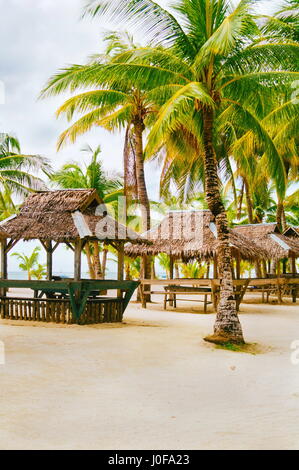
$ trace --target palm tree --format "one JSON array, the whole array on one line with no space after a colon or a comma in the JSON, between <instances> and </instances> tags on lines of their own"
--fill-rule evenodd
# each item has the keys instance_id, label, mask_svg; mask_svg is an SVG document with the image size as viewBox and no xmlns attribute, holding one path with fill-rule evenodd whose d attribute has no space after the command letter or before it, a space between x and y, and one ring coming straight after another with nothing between
<instances>
[{"instance_id":1,"label":"palm tree","mask_svg":"<svg viewBox=\"0 0 299 470\"><path fill-rule=\"evenodd\" d=\"M83 89L87 90L66 101L57 111L57 116L65 115L70 122L74 116L75 112L84 115L59 136L58 149L69 141L74 143L79 135L86 133L94 126L100 126L111 132L125 130L124 157L124 192L128 202L135 200L140 204L141 214L141 232L149 231L151 224L150 202L146 185L144 163L144 133L147 127L151 124L158 105L156 93L152 93L151 87L143 81L139 84L137 80L122 79L118 80L117 74L110 75L110 66L117 65L128 50L137 48L132 37L127 33L110 32L104 38L107 44L105 54L93 56L91 62L83 66L74 65L65 69L51 78L42 93L42 97L56 95L69 90L73 92ZM149 278L151 273L151 260L147 257L142 258L142 271L145 278ZM98 75L98 69L103 69L104 75Z\"/></svg>"},{"instance_id":2,"label":"palm tree","mask_svg":"<svg viewBox=\"0 0 299 470\"><path fill-rule=\"evenodd\" d=\"M215 217L219 242L219 260L221 280L220 299L213 335L205 339L215 342L244 342L242 330L236 311L234 298L227 216L221 196L215 149L224 126L231 123L253 133L265 156L264 160L270 174L276 182L279 193L283 194L285 187L285 172L282 160L268 133L260 123L260 111L274 92L281 91L298 76L298 45L292 41L265 41L261 35L252 11L253 1L243 0L233 9L227 0L177 0L171 13L150 0L90 1L85 12L93 16L105 14L119 23L142 28L147 40L152 40L153 47L131 51L122 57L124 62L110 65L108 70L97 70L100 75L115 75L124 80L131 80L136 77L156 88L165 103L160 110L150 134L146 152L151 155L159 151L179 132L182 138L180 145L182 153L188 159L190 146L204 162L205 193L208 206Z\"/></svg>"},{"instance_id":3,"label":"palm tree","mask_svg":"<svg viewBox=\"0 0 299 470\"><path fill-rule=\"evenodd\" d=\"M157 257L160 267L166 272L167 279L168 278L170 277L170 256L165 253L160 253Z\"/></svg>"},{"instance_id":4,"label":"palm tree","mask_svg":"<svg viewBox=\"0 0 299 470\"><path fill-rule=\"evenodd\" d=\"M23 253L12 253L11 257L12 256L14 256L20 261L19 268L24 271L27 272L28 278L28 280L31 280L39 265L38 266L39 253L41 249L40 247L35 247L33 251L30 256L27 255Z\"/></svg>"},{"instance_id":5,"label":"palm tree","mask_svg":"<svg viewBox=\"0 0 299 470\"><path fill-rule=\"evenodd\" d=\"M180 268L184 278L191 278L191 279L204 277L205 274L207 269L205 265L203 265L196 261L192 261L194 262L182 263L181 262Z\"/></svg>"},{"instance_id":6,"label":"palm tree","mask_svg":"<svg viewBox=\"0 0 299 470\"><path fill-rule=\"evenodd\" d=\"M286 90L286 92L283 100L276 97L270 110L261 120L261 124L268 134L276 148L283 164L286 177L286 183L296 182L298 179L298 170L299 166L298 155L299 145L298 135L299 127L297 115L298 114L299 104L292 99L292 89ZM257 203L253 199L255 195L261 202L261 217L257 217L257 222L261 222L263 212L267 207L272 204L270 195L272 191L271 184L273 180L268 172L263 155L259 154L259 150L254 140L252 133L247 132L238 140L234 143L234 147L240 147L236 153L237 158L235 160L238 167L237 174L241 178L244 189L241 193L242 198L245 192L247 203L249 223L254 223L253 206L257 207ZM288 185L285 184L283 191L278 186L276 192L278 202L276 208L276 223L283 229L285 229L284 201L286 200L286 192Z\"/></svg>"},{"instance_id":7,"label":"palm tree","mask_svg":"<svg viewBox=\"0 0 299 470\"><path fill-rule=\"evenodd\" d=\"M59 138L58 149L68 142L74 143L79 136L87 132L93 127L97 126L102 127L111 132L125 130L124 161L125 194L130 198L137 199L141 205L142 213L142 231L150 230L150 207L145 178L144 161L143 136L151 114L154 110L151 101L150 96L146 91L145 87L138 87L138 83L127 80L118 80L116 75L110 78L98 76L98 67L109 70L110 64L116 64L127 50L134 47L133 38L126 33L119 33L113 32L107 34L104 39L107 44L106 53L92 57L91 61L82 66L72 65L52 77L41 94L42 97L60 94L68 90L74 93L79 90L87 90L67 100L57 111L57 116L65 115L70 122L73 118L75 113L83 114L81 118L71 125Z\"/></svg>"},{"instance_id":8,"label":"palm tree","mask_svg":"<svg viewBox=\"0 0 299 470\"><path fill-rule=\"evenodd\" d=\"M290 184L288 193L285 197L282 203L282 207L283 208L279 207L281 203L280 201L275 202L274 199L272 205L268 206L266 214L265 222L277 222L277 215L280 210L281 212L281 226L282 230L286 229L288 224L289 225L299 226L299 189L294 189L292 184Z\"/></svg>"},{"instance_id":9,"label":"palm tree","mask_svg":"<svg viewBox=\"0 0 299 470\"><path fill-rule=\"evenodd\" d=\"M6 188L2 191L0 191L0 220L4 220L9 217L17 213L19 209L19 205L16 205L13 200L13 193Z\"/></svg>"},{"instance_id":10,"label":"palm tree","mask_svg":"<svg viewBox=\"0 0 299 470\"><path fill-rule=\"evenodd\" d=\"M46 186L42 179L36 176L39 171L43 171L47 174L51 174L51 168L47 159L39 155L26 155L21 153L20 143L16 137L6 134L2 134L2 138L0 140L0 191L7 196L10 194L15 194L25 196L32 191L46 189Z\"/></svg>"},{"instance_id":11,"label":"palm tree","mask_svg":"<svg viewBox=\"0 0 299 470\"><path fill-rule=\"evenodd\" d=\"M90 155L90 161L88 165L79 164L75 162L71 162L63 165L61 169L54 173L51 177L51 181L60 187L65 189L90 188L96 189L99 196L103 202L110 206L114 207L117 203L118 197L123 194L123 187L122 180L119 176L109 177L104 170L102 162L100 158L101 149L99 145L94 151L88 144L81 151L86 152ZM105 275L107 256L107 248L102 249L102 261L100 255L100 249L99 242L86 243L85 250L89 268L90 277L93 279L102 279Z\"/></svg>"},{"instance_id":12,"label":"palm tree","mask_svg":"<svg viewBox=\"0 0 299 470\"><path fill-rule=\"evenodd\" d=\"M39 263L37 265L31 273L32 277L38 280L40 280L44 279L47 273L46 269L46 265L43 265Z\"/></svg>"},{"instance_id":13,"label":"palm tree","mask_svg":"<svg viewBox=\"0 0 299 470\"><path fill-rule=\"evenodd\" d=\"M262 17L266 20L264 25L263 32L268 35L277 37L278 39L285 38L288 40L292 39L291 40L299 42L299 19L298 15L299 1L297 0L285 0L279 10L275 13L273 17L263 15Z\"/></svg>"}]
</instances>

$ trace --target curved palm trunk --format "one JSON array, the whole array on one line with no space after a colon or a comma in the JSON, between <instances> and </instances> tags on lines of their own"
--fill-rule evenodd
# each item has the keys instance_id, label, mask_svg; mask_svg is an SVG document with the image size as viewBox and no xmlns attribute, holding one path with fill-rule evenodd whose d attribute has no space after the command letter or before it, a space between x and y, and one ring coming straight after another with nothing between
<instances>
[{"instance_id":1,"label":"curved palm trunk","mask_svg":"<svg viewBox=\"0 0 299 470\"><path fill-rule=\"evenodd\" d=\"M203 112L204 128L205 169L205 175L206 195L208 206L215 218L219 243L218 254L217 252L219 274L221 279L220 292L220 297L214 330L214 334L205 338L208 341L218 343L230 342L239 343L244 343L243 335L241 325L238 318L234 296L232 269L232 259L231 250L229 242L229 233L227 217L220 193L216 161L213 143L213 131L214 117L213 110L205 108Z\"/></svg>"}]
</instances>

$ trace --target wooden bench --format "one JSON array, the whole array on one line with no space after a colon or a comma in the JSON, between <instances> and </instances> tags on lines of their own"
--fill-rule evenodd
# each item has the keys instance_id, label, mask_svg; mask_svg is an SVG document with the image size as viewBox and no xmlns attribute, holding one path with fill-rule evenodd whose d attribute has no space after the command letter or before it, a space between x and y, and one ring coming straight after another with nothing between
<instances>
[{"instance_id":1,"label":"wooden bench","mask_svg":"<svg viewBox=\"0 0 299 470\"><path fill-rule=\"evenodd\" d=\"M205 300L198 300L204 303L204 311L207 312L207 305L212 303L216 311L219 299L220 280L216 279L190 279L182 278L180 279L162 280L152 279L154 280L142 279L139 290L140 288L140 296L142 303L142 307L145 308L147 303L146 298L146 294L160 295L164 295L164 309L167 309L167 303L174 303L176 306L177 295L190 295L194 294L203 296ZM238 311L242 301L250 280L248 279L234 280L234 289L237 309ZM164 288L164 290L145 290L144 287L149 285L152 286L160 286ZM208 302L208 296L211 295L211 302ZM191 299L189 299L195 301L197 300Z\"/></svg>"},{"instance_id":2,"label":"wooden bench","mask_svg":"<svg viewBox=\"0 0 299 470\"><path fill-rule=\"evenodd\" d=\"M278 276L269 275L269 277L262 279L251 279L249 287L249 291L252 293L262 293L262 302L265 302L265 294L266 296L266 302L268 303L270 295L276 296L278 303L283 303L283 297L290 295L294 304L297 299L299 288L299 280L298 275L290 274Z\"/></svg>"},{"instance_id":3,"label":"wooden bench","mask_svg":"<svg viewBox=\"0 0 299 470\"><path fill-rule=\"evenodd\" d=\"M168 309L167 308L167 303L172 303L174 308L178 307L177 306L177 300L193 301L202 302L204 303L204 312L207 313L207 306L212 303L212 289L208 287L193 287L173 285L163 287L165 291L164 294L164 310ZM176 295L190 295L188 294L196 295L200 295L204 297L204 300L186 299L178 299ZM209 295L211 297L211 301L209 303L208 299Z\"/></svg>"}]
</instances>

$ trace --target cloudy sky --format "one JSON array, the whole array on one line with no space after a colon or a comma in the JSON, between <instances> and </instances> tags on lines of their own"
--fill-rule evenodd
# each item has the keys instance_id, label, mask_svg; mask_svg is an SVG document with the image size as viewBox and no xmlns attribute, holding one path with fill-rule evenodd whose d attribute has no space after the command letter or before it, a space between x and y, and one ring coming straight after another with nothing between
<instances>
[{"instance_id":1,"label":"cloudy sky","mask_svg":"<svg viewBox=\"0 0 299 470\"><path fill-rule=\"evenodd\" d=\"M103 157L107 168L121 168L122 142L121 136L111 135L100 128L81 138L76 145L69 146L57 154L55 148L58 135L66 128L66 123L63 119L57 120L54 115L55 110L63 101L63 97L38 101L38 95L48 78L60 68L67 64L84 62L88 56L101 50L101 37L103 32L109 28L108 24L103 25L99 19L91 21L90 19L80 20L80 16L85 0L0 0L2 18L0 32L1 55L0 66L0 77L5 87L5 104L0 106L0 130L18 135L24 152L42 154L50 158L55 168L68 159L82 158L79 152L83 144L87 141L94 145L102 143ZM274 1L262 2L264 11L269 12L273 7ZM160 4L165 5L169 4L170 0L160 0Z\"/></svg>"},{"instance_id":2,"label":"cloudy sky","mask_svg":"<svg viewBox=\"0 0 299 470\"><path fill-rule=\"evenodd\" d=\"M38 96L47 79L61 67L67 64L84 62L88 56L101 50L101 38L104 31L114 26L95 20L79 20L85 0L0 0L1 14L0 43L0 79L5 89L5 103L0 105L0 131L15 134L20 140L23 152L44 155L51 159L52 165L56 168L68 160L83 159L79 149L87 142L94 146L101 144L104 163L107 170L122 169L122 138L118 135L112 135L103 130L98 129L80 139L77 144L66 147L62 152L56 153L56 142L59 135L66 127L66 121L55 119L54 112L63 101L63 97L54 98L43 101L38 100ZM157 197L158 171L152 168L147 172L151 197ZM276 3L270 0L262 3L259 8L265 13L270 14ZM160 4L164 6L172 2L167 0L159 0Z\"/></svg>"}]
</instances>

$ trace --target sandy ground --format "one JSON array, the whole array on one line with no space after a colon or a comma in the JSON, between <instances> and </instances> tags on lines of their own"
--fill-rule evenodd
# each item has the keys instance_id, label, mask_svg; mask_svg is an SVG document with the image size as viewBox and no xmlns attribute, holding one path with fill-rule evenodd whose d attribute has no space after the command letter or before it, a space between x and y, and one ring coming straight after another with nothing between
<instances>
[{"instance_id":1,"label":"sandy ground","mask_svg":"<svg viewBox=\"0 0 299 470\"><path fill-rule=\"evenodd\" d=\"M4 321L0 321L0 339L5 344L6 364L0 366L0 449L299 449L299 365L292 365L290 344L299 337L299 306L289 305L282 306L253 304L251 300L242 306L241 319L247 341L256 344L257 355L218 349L202 340L203 335L212 332L214 314L199 314L201 307L183 301L176 312L161 310L161 304L151 304L146 311L133 303L127 309L124 325L72 326Z\"/></svg>"}]
</instances>

